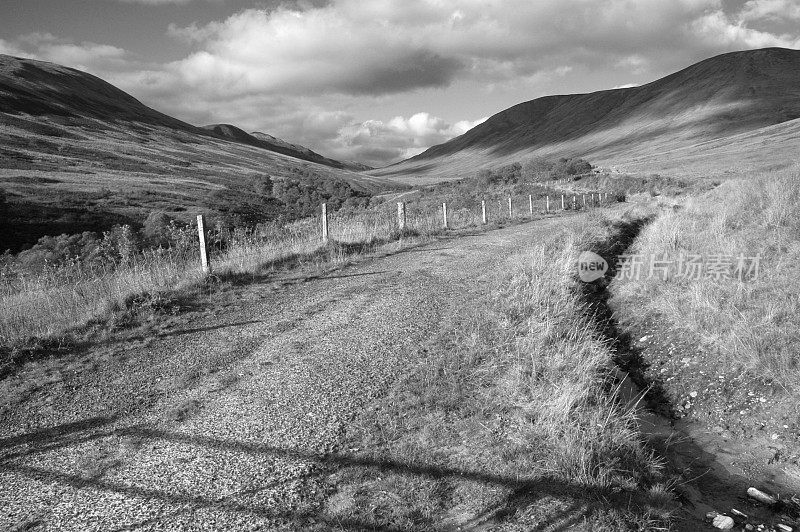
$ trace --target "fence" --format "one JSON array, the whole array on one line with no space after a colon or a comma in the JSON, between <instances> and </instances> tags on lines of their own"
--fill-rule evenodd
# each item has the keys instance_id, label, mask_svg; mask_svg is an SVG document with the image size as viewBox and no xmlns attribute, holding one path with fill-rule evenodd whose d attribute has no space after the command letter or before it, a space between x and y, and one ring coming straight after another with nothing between
<instances>
[{"instance_id":1,"label":"fence","mask_svg":"<svg viewBox=\"0 0 800 532\"><path fill-rule=\"evenodd\" d=\"M96 271L79 268L50 272L35 278L5 279L0 287L0 342L5 343L32 336L46 336L83 324L133 295L171 289L182 283L195 282L211 271L239 273L258 271L266 267L277 267L286 259L311 256L334 246L389 242L410 235L431 235L439 232L533 217L561 211L585 209L612 201L606 193L566 194L543 195L521 194L490 197L483 200L452 198L440 203L424 202L385 204L376 209L353 212L330 212L324 204L319 217L303 219L288 224L264 223L252 228L224 229L220 227L207 228L203 216L198 216L194 241L199 244L200 269L197 248L191 245L190 235L186 234L180 248L149 251L109 270Z\"/></svg>"}]
</instances>

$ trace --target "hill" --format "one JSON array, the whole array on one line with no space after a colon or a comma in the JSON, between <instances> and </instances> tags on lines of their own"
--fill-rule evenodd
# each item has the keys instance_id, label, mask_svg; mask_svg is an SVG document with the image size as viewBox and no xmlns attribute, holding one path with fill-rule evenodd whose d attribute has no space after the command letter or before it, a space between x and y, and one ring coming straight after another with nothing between
<instances>
[{"instance_id":1,"label":"hill","mask_svg":"<svg viewBox=\"0 0 800 532\"><path fill-rule=\"evenodd\" d=\"M326 188L360 197L397 187L393 182L349 171L346 166L300 147L291 148L254 137L232 126L203 129L151 109L120 89L88 73L49 63L0 55L0 214L17 229L0 237L0 250L27 247L43 235L104 230L117 223L139 224L154 210L187 221L199 212L228 220L254 222L304 210L286 208L283 201L270 195L271 183L282 180L298 181L300 190L320 190L327 180L340 184Z\"/></svg>"},{"instance_id":2,"label":"hill","mask_svg":"<svg viewBox=\"0 0 800 532\"><path fill-rule=\"evenodd\" d=\"M371 172L375 175L414 179L420 177L438 179L458 177L477 168L494 166L534 156L582 156L596 162L625 166L628 161L647 159L649 169L658 169L663 165L674 165L675 150L690 149L717 140L747 134L753 135L758 130L800 118L800 51L776 48L719 54L673 74L642 86L583 94L547 96L519 104L496 114L464 134L395 165ZM733 161L717 161L721 167ZM712 163L713 154L710 150L708 164Z\"/></svg>"},{"instance_id":3,"label":"hill","mask_svg":"<svg viewBox=\"0 0 800 532\"><path fill-rule=\"evenodd\" d=\"M220 137L234 140L241 143L290 156L299 159L313 162L339 169L347 169L357 171L365 169L325 157L303 146L290 143L265 133L257 132L250 134L235 126L228 124L203 125L204 129Z\"/></svg>"}]
</instances>

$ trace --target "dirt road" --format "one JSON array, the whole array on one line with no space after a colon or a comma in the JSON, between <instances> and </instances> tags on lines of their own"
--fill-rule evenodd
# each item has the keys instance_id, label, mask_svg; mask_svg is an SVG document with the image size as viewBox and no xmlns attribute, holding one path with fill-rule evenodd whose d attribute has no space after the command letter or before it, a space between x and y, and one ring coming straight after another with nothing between
<instances>
[{"instance_id":1,"label":"dirt road","mask_svg":"<svg viewBox=\"0 0 800 532\"><path fill-rule=\"evenodd\" d=\"M309 279L292 275L233 289L214 310L194 312L154 338L118 343L110 342L64 359L34 365L18 378L38 378L42 385L0 411L0 529L29 526L48 530L305 529L320 527L358 528L359 523L319 523L318 510L329 491L323 479L335 461L347 462L347 450L339 446L346 425L410 365L425 355L428 339L448 326L448 319L488 287L493 268L514 252L534 245L543 235L557 230L563 219L555 217L479 234L450 238Z\"/></svg>"}]
</instances>

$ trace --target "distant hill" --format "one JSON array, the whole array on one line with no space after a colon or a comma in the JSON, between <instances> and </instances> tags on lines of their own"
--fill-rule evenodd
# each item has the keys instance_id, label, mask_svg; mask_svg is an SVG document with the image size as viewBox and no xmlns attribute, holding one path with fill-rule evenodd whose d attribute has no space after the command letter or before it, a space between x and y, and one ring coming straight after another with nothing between
<instances>
[{"instance_id":1,"label":"distant hill","mask_svg":"<svg viewBox=\"0 0 800 532\"><path fill-rule=\"evenodd\" d=\"M402 177L454 178L478 168L499 165L533 156L581 156L596 162L618 163L646 157L654 169L662 163L673 164L668 154L677 149L687 149L709 141L731 137L800 118L800 51L777 48L769 48L723 54L700 62L673 74L642 86L583 94L547 96L519 104L496 114L464 134L399 163L370 173L374 175Z\"/></svg>"},{"instance_id":2,"label":"distant hill","mask_svg":"<svg viewBox=\"0 0 800 532\"><path fill-rule=\"evenodd\" d=\"M228 138L248 145L265 149L300 159L321 164L335 168L352 170L357 171L370 168L371 167L361 168L353 167L348 163L340 162L323 156L303 146L292 144L265 133L257 132L250 134L241 129L229 124L215 124L202 127L204 129L224 138Z\"/></svg>"},{"instance_id":3,"label":"distant hill","mask_svg":"<svg viewBox=\"0 0 800 532\"><path fill-rule=\"evenodd\" d=\"M280 202L269 196L272 182L282 179L293 179L318 185L326 180L343 181L355 191L371 193L398 188L394 182L350 171L349 165L328 159L303 148L259 139L231 126L197 127L151 109L120 89L90 74L50 63L0 55L0 214L13 223L16 231L0 235L0 250L29 246L42 235L103 230L116 223L141 223L149 213L157 210L188 221L198 213L249 221L274 218L282 212Z\"/></svg>"}]
</instances>

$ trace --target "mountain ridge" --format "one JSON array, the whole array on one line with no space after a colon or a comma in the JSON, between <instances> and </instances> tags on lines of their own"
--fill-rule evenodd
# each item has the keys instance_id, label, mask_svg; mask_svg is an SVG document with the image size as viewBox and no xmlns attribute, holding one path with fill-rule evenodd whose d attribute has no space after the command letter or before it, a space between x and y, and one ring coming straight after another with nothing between
<instances>
[{"instance_id":1,"label":"mountain ridge","mask_svg":"<svg viewBox=\"0 0 800 532\"><path fill-rule=\"evenodd\" d=\"M0 113L13 114L23 113L33 116L49 116L67 118L89 118L103 120L120 120L167 127L200 135L207 135L241 143L339 169L363 170L353 164L341 162L321 155L303 146L290 143L267 134L270 139L254 136L235 126L228 124L215 124L208 126L195 126L149 107L131 95L98 77L82 71L53 63L0 54Z\"/></svg>"},{"instance_id":2,"label":"mountain ridge","mask_svg":"<svg viewBox=\"0 0 800 532\"><path fill-rule=\"evenodd\" d=\"M628 157L631 151L641 155L652 149L675 148L726 137L800 118L800 51L781 48L765 48L722 54L702 61L644 85L579 94L551 95L520 103L497 113L462 135L413 157L370 173L387 176L435 174L438 166L446 166L445 158L467 158L469 163L453 166L461 170L470 166L485 166L509 161L511 157L527 157L539 155L547 157L579 155L604 160Z\"/></svg>"}]
</instances>

